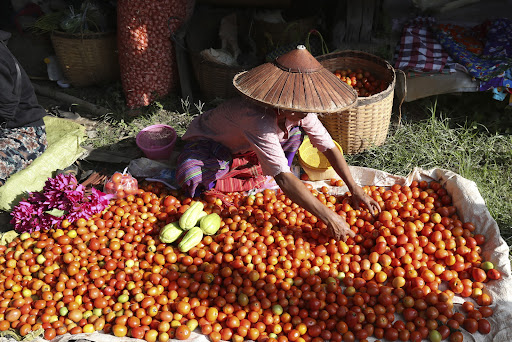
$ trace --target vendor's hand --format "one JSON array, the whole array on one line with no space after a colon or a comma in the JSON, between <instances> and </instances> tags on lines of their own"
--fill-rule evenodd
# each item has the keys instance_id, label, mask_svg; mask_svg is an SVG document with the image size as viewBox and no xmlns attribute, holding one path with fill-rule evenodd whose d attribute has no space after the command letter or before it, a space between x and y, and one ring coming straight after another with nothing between
<instances>
[{"instance_id":1,"label":"vendor's hand","mask_svg":"<svg viewBox=\"0 0 512 342\"><path fill-rule=\"evenodd\" d=\"M326 224L329 231L332 237L337 240L341 240L346 241L348 237L354 237L355 233L351 230L349 224L340 216L333 211L331 216Z\"/></svg>"},{"instance_id":2,"label":"vendor's hand","mask_svg":"<svg viewBox=\"0 0 512 342\"><path fill-rule=\"evenodd\" d=\"M362 203L366 209L368 209L371 214L374 215L381 212L381 208L377 201L376 201L371 197L367 194L365 192L361 187L356 187L352 192L352 199L353 205L355 209L360 209Z\"/></svg>"}]
</instances>

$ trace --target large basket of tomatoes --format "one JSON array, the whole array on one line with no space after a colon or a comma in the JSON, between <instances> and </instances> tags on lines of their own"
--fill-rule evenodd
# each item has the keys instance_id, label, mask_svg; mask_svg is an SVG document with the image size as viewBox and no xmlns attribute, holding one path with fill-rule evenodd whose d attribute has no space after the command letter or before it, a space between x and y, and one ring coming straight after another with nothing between
<instances>
[{"instance_id":1,"label":"large basket of tomatoes","mask_svg":"<svg viewBox=\"0 0 512 342\"><path fill-rule=\"evenodd\" d=\"M357 105L341 112L321 116L320 119L334 140L342 146L344 153L351 154L360 153L372 146L380 146L385 142L389 127L392 112L395 81L395 72L393 67L385 60L369 53L358 51L347 50L327 54L317 57L320 63L329 70L336 74L340 79L355 88L359 96Z\"/></svg>"}]
</instances>

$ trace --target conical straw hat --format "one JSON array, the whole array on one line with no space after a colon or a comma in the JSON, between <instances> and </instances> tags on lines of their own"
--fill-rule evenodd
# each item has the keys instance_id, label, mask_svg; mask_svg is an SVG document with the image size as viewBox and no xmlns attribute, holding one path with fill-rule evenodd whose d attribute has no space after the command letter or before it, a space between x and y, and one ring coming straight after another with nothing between
<instances>
[{"instance_id":1,"label":"conical straw hat","mask_svg":"<svg viewBox=\"0 0 512 342\"><path fill-rule=\"evenodd\" d=\"M239 73L233 78L233 83L236 89L249 98L262 104L285 110L304 112L327 113L334 113L342 111L354 105L357 99L357 94L354 89L339 79L331 72L322 66L309 52L303 45L299 45L297 48L279 57L273 63L265 63L250 70Z\"/></svg>"}]
</instances>

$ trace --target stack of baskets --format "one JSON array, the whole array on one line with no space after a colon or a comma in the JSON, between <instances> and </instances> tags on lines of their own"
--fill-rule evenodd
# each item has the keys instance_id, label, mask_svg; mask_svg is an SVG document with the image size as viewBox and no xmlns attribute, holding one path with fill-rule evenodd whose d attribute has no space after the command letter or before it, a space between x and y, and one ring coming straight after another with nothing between
<instances>
[{"instance_id":1,"label":"stack of baskets","mask_svg":"<svg viewBox=\"0 0 512 342\"><path fill-rule=\"evenodd\" d=\"M117 51L117 40L115 32L101 32L95 33L73 34L58 31L54 31L51 36L51 40L58 60L63 72L67 79L73 86L78 87L109 83L118 80L120 75Z\"/></svg>"},{"instance_id":2,"label":"stack of baskets","mask_svg":"<svg viewBox=\"0 0 512 342\"><path fill-rule=\"evenodd\" d=\"M359 97L356 105L342 112L320 116L320 119L334 140L339 143L346 154L354 154L362 152L372 146L380 146L385 142L389 128L392 112L395 83L395 69L386 61L367 52L346 50L320 56L316 58L324 67L333 72L337 69L350 69L354 70L360 68L368 71L377 78L385 81L389 85L384 91L368 97Z\"/></svg>"}]
</instances>

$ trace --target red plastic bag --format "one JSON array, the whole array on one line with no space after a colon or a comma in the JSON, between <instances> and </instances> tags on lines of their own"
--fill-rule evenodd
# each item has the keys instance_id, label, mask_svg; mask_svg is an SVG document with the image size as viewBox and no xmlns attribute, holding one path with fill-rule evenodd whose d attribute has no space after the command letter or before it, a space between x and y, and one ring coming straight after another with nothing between
<instances>
[{"instance_id":1,"label":"red plastic bag","mask_svg":"<svg viewBox=\"0 0 512 342\"><path fill-rule=\"evenodd\" d=\"M137 179L131 176L126 170L122 172L116 172L105 182L103 192L107 194L115 194L117 199L122 199L129 195L136 195L138 192L138 183Z\"/></svg>"}]
</instances>

